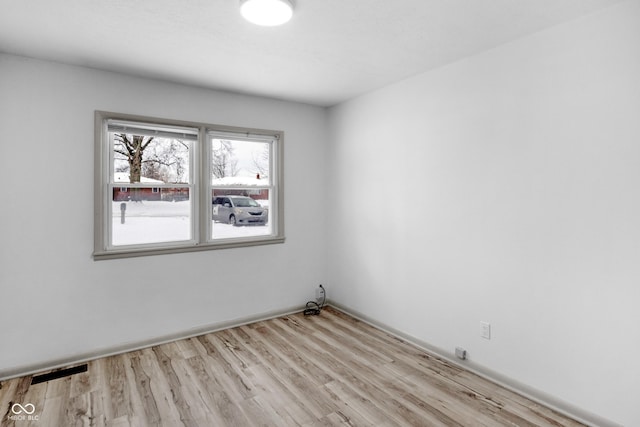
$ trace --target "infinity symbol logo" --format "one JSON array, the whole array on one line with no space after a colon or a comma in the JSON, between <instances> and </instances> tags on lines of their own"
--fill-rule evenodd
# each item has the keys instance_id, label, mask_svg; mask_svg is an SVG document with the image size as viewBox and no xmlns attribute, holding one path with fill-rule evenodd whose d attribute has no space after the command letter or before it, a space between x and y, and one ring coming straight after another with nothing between
<instances>
[{"instance_id":1,"label":"infinity symbol logo","mask_svg":"<svg viewBox=\"0 0 640 427\"><path fill-rule=\"evenodd\" d=\"M16 403L12 405L11 410L13 414L18 415L23 413L23 412L28 415L32 415L35 411L35 407L32 403L28 403L24 406L18 403Z\"/></svg>"}]
</instances>

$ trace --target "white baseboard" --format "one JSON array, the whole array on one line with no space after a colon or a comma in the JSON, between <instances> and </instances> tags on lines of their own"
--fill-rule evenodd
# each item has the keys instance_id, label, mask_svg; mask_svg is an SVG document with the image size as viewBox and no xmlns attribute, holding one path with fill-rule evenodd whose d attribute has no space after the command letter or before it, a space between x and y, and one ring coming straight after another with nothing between
<instances>
[{"instance_id":1,"label":"white baseboard","mask_svg":"<svg viewBox=\"0 0 640 427\"><path fill-rule=\"evenodd\" d=\"M62 368L83 363L101 358L138 350L175 341L194 337L230 328L288 315L302 311L303 307L291 307L286 309L270 311L251 316L201 326L177 333L159 336L140 341L124 343L81 354L72 355L52 360L46 360L39 363L0 370L0 381L39 373L55 369Z\"/></svg>"},{"instance_id":2,"label":"white baseboard","mask_svg":"<svg viewBox=\"0 0 640 427\"><path fill-rule=\"evenodd\" d=\"M462 369L466 370L535 402L545 406L586 425L592 427L624 427L619 424L613 422L527 385L512 379L478 364L468 361L462 363L456 358L454 353L443 350L413 336L391 327L355 310L349 308L333 301L329 300L327 304L361 321L406 341Z\"/></svg>"}]
</instances>

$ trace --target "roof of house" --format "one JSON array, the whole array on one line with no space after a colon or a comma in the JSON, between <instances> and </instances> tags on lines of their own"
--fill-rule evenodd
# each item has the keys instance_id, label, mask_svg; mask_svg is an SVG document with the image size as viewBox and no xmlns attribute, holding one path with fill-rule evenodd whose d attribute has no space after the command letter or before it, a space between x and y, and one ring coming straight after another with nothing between
<instances>
[{"instance_id":1,"label":"roof of house","mask_svg":"<svg viewBox=\"0 0 640 427\"><path fill-rule=\"evenodd\" d=\"M130 176L128 172L115 172L114 175L114 182L117 183L130 183ZM164 184L164 182L163 181L145 177L144 176L140 178L140 183L146 183L151 184L155 183Z\"/></svg>"},{"instance_id":2,"label":"roof of house","mask_svg":"<svg viewBox=\"0 0 640 427\"><path fill-rule=\"evenodd\" d=\"M265 186L269 185L269 180L262 178L262 179L251 176L227 176L229 177L217 178L211 181L213 185L230 186L236 185L244 187L245 186Z\"/></svg>"}]
</instances>

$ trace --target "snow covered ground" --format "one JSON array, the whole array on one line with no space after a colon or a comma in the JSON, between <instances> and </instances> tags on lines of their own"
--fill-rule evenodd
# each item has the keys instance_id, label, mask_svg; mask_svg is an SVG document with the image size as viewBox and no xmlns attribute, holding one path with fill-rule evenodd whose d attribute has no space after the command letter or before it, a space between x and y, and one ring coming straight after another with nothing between
<instances>
[{"instance_id":1,"label":"snow covered ground","mask_svg":"<svg viewBox=\"0 0 640 427\"><path fill-rule=\"evenodd\" d=\"M121 202L113 202L112 235L112 244L116 246L190 240L191 236L191 225L189 217L190 206L188 201L173 202L159 201L143 201L141 202L126 202L125 223L121 224ZM243 226L237 227L227 224L212 221L213 238L218 239L242 237L261 236L271 234L271 226Z\"/></svg>"}]
</instances>

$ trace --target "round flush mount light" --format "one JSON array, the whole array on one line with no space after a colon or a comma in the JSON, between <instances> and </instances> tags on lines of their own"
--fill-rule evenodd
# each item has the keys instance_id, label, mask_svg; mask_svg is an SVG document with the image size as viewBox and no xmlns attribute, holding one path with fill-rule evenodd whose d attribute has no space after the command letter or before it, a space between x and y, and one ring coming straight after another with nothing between
<instances>
[{"instance_id":1,"label":"round flush mount light","mask_svg":"<svg viewBox=\"0 0 640 427\"><path fill-rule=\"evenodd\" d=\"M287 22L291 19L293 12L293 6L290 0L241 0L240 10L243 17L252 23L263 26L274 26L281 25Z\"/></svg>"}]
</instances>

